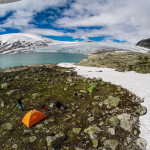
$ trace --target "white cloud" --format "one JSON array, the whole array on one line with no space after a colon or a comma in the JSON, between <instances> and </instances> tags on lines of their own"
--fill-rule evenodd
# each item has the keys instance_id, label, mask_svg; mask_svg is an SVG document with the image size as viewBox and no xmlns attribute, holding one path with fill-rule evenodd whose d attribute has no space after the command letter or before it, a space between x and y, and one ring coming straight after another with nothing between
<instances>
[{"instance_id":1,"label":"white cloud","mask_svg":"<svg viewBox=\"0 0 150 150\"><path fill-rule=\"evenodd\" d=\"M74 3L70 9L65 11L64 13L64 17L57 20L55 23L61 27L71 28L80 27L102 26L103 26L103 29L95 30L78 30L74 36L76 37L80 37L83 35L89 37L99 36L103 35L107 35L111 36L116 39L120 40L124 40L131 43L135 43L139 40L143 38L149 38L150 36L150 19L149 21L150 11L149 7L150 5L150 1L148 0L141 1L141 0L108 0L96 0L92 1L88 0L78 0Z\"/></svg>"},{"instance_id":2,"label":"white cloud","mask_svg":"<svg viewBox=\"0 0 150 150\"><path fill-rule=\"evenodd\" d=\"M2 31L4 27L17 28L24 32L28 32L43 35L68 36L72 36L73 38L77 38L88 39L88 37L109 36L109 39L117 39L122 41L126 41L132 43L136 43L140 40L144 38L150 38L150 19L149 21L150 11L149 7L150 5L150 0L91 0L77 0L70 5L69 9L67 8L62 12L63 17L58 19L54 23L54 25L59 28L59 27L75 29L75 33L68 32L63 33L63 31L54 30L50 29L39 29L28 23L33 20L33 16L38 12L42 11L49 7L53 7L64 6L69 0L27 0L23 0L18 2L8 4L0 5L0 17L5 16L9 11L14 11L13 15L7 19L3 25L0 25L0 30ZM102 29L88 29L88 28L93 26L102 26ZM78 29L78 27L88 27L85 29ZM54 17L53 15L50 17Z\"/></svg>"},{"instance_id":3,"label":"white cloud","mask_svg":"<svg viewBox=\"0 0 150 150\"><path fill-rule=\"evenodd\" d=\"M26 29L22 32L29 33L31 33L41 35L51 36L49 35L54 36L63 36L66 34L60 31L49 29L43 29L33 28L29 28L31 29Z\"/></svg>"},{"instance_id":4,"label":"white cloud","mask_svg":"<svg viewBox=\"0 0 150 150\"><path fill-rule=\"evenodd\" d=\"M33 19L33 16L38 12L40 12L45 9L49 7L54 7L61 6L65 4L67 0L34 0L21 0L21 1L13 3L5 4L0 5L0 17L4 16L9 12L13 11L14 12L12 16L7 19L4 24L0 26L0 29L4 27L17 28L21 29L26 28L32 25L28 23Z\"/></svg>"}]
</instances>

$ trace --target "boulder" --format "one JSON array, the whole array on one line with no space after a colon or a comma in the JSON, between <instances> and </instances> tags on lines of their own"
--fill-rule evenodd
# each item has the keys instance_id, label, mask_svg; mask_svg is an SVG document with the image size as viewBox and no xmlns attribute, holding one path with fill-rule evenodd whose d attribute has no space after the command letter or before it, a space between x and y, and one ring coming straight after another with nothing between
<instances>
[{"instance_id":1,"label":"boulder","mask_svg":"<svg viewBox=\"0 0 150 150\"><path fill-rule=\"evenodd\" d=\"M48 147L55 149L57 149L60 145L61 147L61 145L65 139L65 134L61 133L59 134L58 134L52 137L51 136L47 136L46 138Z\"/></svg>"},{"instance_id":2,"label":"boulder","mask_svg":"<svg viewBox=\"0 0 150 150\"><path fill-rule=\"evenodd\" d=\"M18 149L18 145L16 144L15 144L11 147L16 150Z\"/></svg>"},{"instance_id":3,"label":"boulder","mask_svg":"<svg viewBox=\"0 0 150 150\"><path fill-rule=\"evenodd\" d=\"M95 126L89 126L88 128L83 131L86 133L91 134L100 133L101 129L99 127Z\"/></svg>"},{"instance_id":4,"label":"boulder","mask_svg":"<svg viewBox=\"0 0 150 150\"><path fill-rule=\"evenodd\" d=\"M2 126L3 130L10 131L14 130L14 128L12 124L10 123L4 123Z\"/></svg>"},{"instance_id":5,"label":"boulder","mask_svg":"<svg viewBox=\"0 0 150 150\"><path fill-rule=\"evenodd\" d=\"M1 84L1 88L4 89L9 89L7 88L11 85L10 84L6 82L6 83Z\"/></svg>"},{"instance_id":6,"label":"boulder","mask_svg":"<svg viewBox=\"0 0 150 150\"><path fill-rule=\"evenodd\" d=\"M94 100L101 100L101 97L99 96L94 96Z\"/></svg>"},{"instance_id":7,"label":"boulder","mask_svg":"<svg viewBox=\"0 0 150 150\"><path fill-rule=\"evenodd\" d=\"M87 94L89 92L86 90L80 90L80 93L83 93Z\"/></svg>"},{"instance_id":8,"label":"boulder","mask_svg":"<svg viewBox=\"0 0 150 150\"><path fill-rule=\"evenodd\" d=\"M110 124L114 126L117 126L119 123L119 121L117 117L116 116L112 116L109 120Z\"/></svg>"},{"instance_id":9,"label":"boulder","mask_svg":"<svg viewBox=\"0 0 150 150\"><path fill-rule=\"evenodd\" d=\"M75 86L77 84L75 83L70 83L70 87Z\"/></svg>"},{"instance_id":10,"label":"boulder","mask_svg":"<svg viewBox=\"0 0 150 150\"><path fill-rule=\"evenodd\" d=\"M9 97L10 96L13 95L17 90L11 90L6 93Z\"/></svg>"},{"instance_id":11,"label":"boulder","mask_svg":"<svg viewBox=\"0 0 150 150\"><path fill-rule=\"evenodd\" d=\"M24 130L23 133L23 135L31 135L32 134L32 130Z\"/></svg>"},{"instance_id":12,"label":"boulder","mask_svg":"<svg viewBox=\"0 0 150 150\"><path fill-rule=\"evenodd\" d=\"M141 150L146 150L146 146L147 144L146 140L142 138L138 138L136 142L136 143L140 149Z\"/></svg>"},{"instance_id":13,"label":"boulder","mask_svg":"<svg viewBox=\"0 0 150 150\"><path fill-rule=\"evenodd\" d=\"M120 121L120 125L121 127L122 128L126 131L131 131L132 129L132 124L130 120L131 119L131 115L127 114L128 113L124 113L122 114L117 116L117 117Z\"/></svg>"},{"instance_id":14,"label":"boulder","mask_svg":"<svg viewBox=\"0 0 150 150\"><path fill-rule=\"evenodd\" d=\"M104 124L104 122L102 121L100 121L99 126L103 126Z\"/></svg>"},{"instance_id":15,"label":"boulder","mask_svg":"<svg viewBox=\"0 0 150 150\"><path fill-rule=\"evenodd\" d=\"M98 146L98 140L94 139L92 139L93 148L97 148Z\"/></svg>"},{"instance_id":16,"label":"boulder","mask_svg":"<svg viewBox=\"0 0 150 150\"><path fill-rule=\"evenodd\" d=\"M51 123L55 122L55 119L51 118L52 119L49 119L50 124Z\"/></svg>"},{"instance_id":17,"label":"boulder","mask_svg":"<svg viewBox=\"0 0 150 150\"><path fill-rule=\"evenodd\" d=\"M29 137L30 144L31 143L32 143L36 141L37 139L37 137L36 136L33 136Z\"/></svg>"},{"instance_id":18,"label":"boulder","mask_svg":"<svg viewBox=\"0 0 150 150\"><path fill-rule=\"evenodd\" d=\"M49 124L50 121L48 120L44 120L44 124L47 124L45 125Z\"/></svg>"},{"instance_id":19,"label":"boulder","mask_svg":"<svg viewBox=\"0 0 150 150\"><path fill-rule=\"evenodd\" d=\"M112 135L115 135L115 129L113 128L108 128L108 133Z\"/></svg>"},{"instance_id":20,"label":"boulder","mask_svg":"<svg viewBox=\"0 0 150 150\"><path fill-rule=\"evenodd\" d=\"M3 107L5 106L5 102L3 101L2 101L0 106Z\"/></svg>"},{"instance_id":21,"label":"boulder","mask_svg":"<svg viewBox=\"0 0 150 150\"><path fill-rule=\"evenodd\" d=\"M110 148L112 150L116 150L116 148L117 148L119 143L117 142L119 141L111 139L109 140L105 140L104 142L104 146Z\"/></svg>"},{"instance_id":22,"label":"boulder","mask_svg":"<svg viewBox=\"0 0 150 150\"><path fill-rule=\"evenodd\" d=\"M67 80L68 83L69 81L69 83L73 82L73 79L69 77Z\"/></svg>"},{"instance_id":23,"label":"boulder","mask_svg":"<svg viewBox=\"0 0 150 150\"><path fill-rule=\"evenodd\" d=\"M20 78L21 77L17 76L16 75L15 80L19 80Z\"/></svg>"},{"instance_id":24,"label":"boulder","mask_svg":"<svg viewBox=\"0 0 150 150\"><path fill-rule=\"evenodd\" d=\"M89 117L88 120L90 122L94 121L94 117Z\"/></svg>"},{"instance_id":25,"label":"boulder","mask_svg":"<svg viewBox=\"0 0 150 150\"><path fill-rule=\"evenodd\" d=\"M121 128L122 128L126 131L132 131L132 127L131 123L127 120L123 119L124 120L120 120L120 124Z\"/></svg>"},{"instance_id":26,"label":"boulder","mask_svg":"<svg viewBox=\"0 0 150 150\"><path fill-rule=\"evenodd\" d=\"M108 98L110 105L111 106L113 107L117 107L120 101L120 99L116 97L110 96Z\"/></svg>"},{"instance_id":27,"label":"boulder","mask_svg":"<svg viewBox=\"0 0 150 150\"><path fill-rule=\"evenodd\" d=\"M131 116L130 114L124 113L122 114L117 116L118 119L121 120L130 120Z\"/></svg>"},{"instance_id":28,"label":"boulder","mask_svg":"<svg viewBox=\"0 0 150 150\"><path fill-rule=\"evenodd\" d=\"M38 93L33 93L35 94L32 94L33 99L36 99L42 97L42 95Z\"/></svg>"},{"instance_id":29,"label":"boulder","mask_svg":"<svg viewBox=\"0 0 150 150\"><path fill-rule=\"evenodd\" d=\"M78 134L80 133L81 129L82 128L73 128L73 133Z\"/></svg>"},{"instance_id":30,"label":"boulder","mask_svg":"<svg viewBox=\"0 0 150 150\"><path fill-rule=\"evenodd\" d=\"M142 106L139 106L136 110L136 111L139 115L143 115L147 113L147 111L146 107Z\"/></svg>"}]
</instances>

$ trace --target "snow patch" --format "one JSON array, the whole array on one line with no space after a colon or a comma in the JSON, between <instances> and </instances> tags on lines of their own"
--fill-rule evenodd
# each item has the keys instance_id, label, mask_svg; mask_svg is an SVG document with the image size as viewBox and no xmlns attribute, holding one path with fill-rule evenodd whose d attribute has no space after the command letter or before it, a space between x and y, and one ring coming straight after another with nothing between
<instances>
[{"instance_id":1,"label":"snow patch","mask_svg":"<svg viewBox=\"0 0 150 150\"><path fill-rule=\"evenodd\" d=\"M124 88L125 88L137 95L138 97L143 98L144 98L144 103L141 104L147 108L147 114L143 116L140 117L140 128L141 134L139 135L147 141L147 146L146 150L150 150L150 74L142 74L131 71L132 72L118 72L113 69L105 68L91 67L79 66L69 63L60 63L59 66L64 67L71 68L69 67L74 67L74 68L78 75L81 75L87 78L95 78L93 77L99 78L99 77L103 79L103 81L110 82L113 84L120 85ZM97 72L101 70L103 72Z\"/></svg>"}]
</instances>

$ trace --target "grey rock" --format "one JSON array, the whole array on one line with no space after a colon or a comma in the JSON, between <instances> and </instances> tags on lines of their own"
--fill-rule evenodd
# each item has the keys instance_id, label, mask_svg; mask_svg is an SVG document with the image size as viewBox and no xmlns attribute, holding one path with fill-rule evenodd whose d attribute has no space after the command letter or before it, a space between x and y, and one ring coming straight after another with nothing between
<instances>
[{"instance_id":1,"label":"grey rock","mask_svg":"<svg viewBox=\"0 0 150 150\"><path fill-rule=\"evenodd\" d=\"M69 83L73 82L73 79L69 77L67 80L68 83L69 81Z\"/></svg>"},{"instance_id":2,"label":"grey rock","mask_svg":"<svg viewBox=\"0 0 150 150\"><path fill-rule=\"evenodd\" d=\"M132 129L132 122L130 121L131 117L132 116L126 113L124 113L122 114L117 116L117 117L120 121L120 126L126 131L131 131Z\"/></svg>"},{"instance_id":3,"label":"grey rock","mask_svg":"<svg viewBox=\"0 0 150 150\"><path fill-rule=\"evenodd\" d=\"M73 128L73 133L78 134L80 133L81 129L82 128Z\"/></svg>"},{"instance_id":4,"label":"grey rock","mask_svg":"<svg viewBox=\"0 0 150 150\"><path fill-rule=\"evenodd\" d=\"M48 120L44 120L44 124L47 124L45 125L49 124L50 121Z\"/></svg>"},{"instance_id":5,"label":"grey rock","mask_svg":"<svg viewBox=\"0 0 150 150\"><path fill-rule=\"evenodd\" d=\"M102 121L100 121L99 126L103 126L104 124L104 122Z\"/></svg>"},{"instance_id":6,"label":"grey rock","mask_svg":"<svg viewBox=\"0 0 150 150\"><path fill-rule=\"evenodd\" d=\"M49 119L50 124L51 123L55 122L55 119L51 118L52 119Z\"/></svg>"},{"instance_id":7,"label":"grey rock","mask_svg":"<svg viewBox=\"0 0 150 150\"><path fill-rule=\"evenodd\" d=\"M100 103L98 102L93 102L92 105L94 106L96 106Z\"/></svg>"},{"instance_id":8,"label":"grey rock","mask_svg":"<svg viewBox=\"0 0 150 150\"><path fill-rule=\"evenodd\" d=\"M49 136L46 137L48 147L55 149L56 149L62 144L65 139L65 134L59 133L61 134L57 134L57 135L53 137Z\"/></svg>"},{"instance_id":9,"label":"grey rock","mask_svg":"<svg viewBox=\"0 0 150 150\"><path fill-rule=\"evenodd\" d=\"M86 90L80 90L80 93L83 93L87 94L89 92Z\"/></svg>"},{"instance_id":10,"label":"grey rock","mask_svg":"<svg viewBox=\"0 0 150 150\"><path fill-rule=\"evenodd\" d=\"M15 80L19 80L20 78L21 77L17 76L16 75Z\"/></svg>"},{"instance_id":11,"label":"grey rock","mask_svg":"<svg viewBox=\"0 0 150 150\"><path fill-rule=\"evenodd\" d=\"M146 140L142 138L138 138L136 142L136 143L141 150L146 150L146 146L147 144Z\"/></svg>"},{"instance_id":12,"label":"grey rock","mask_svg":"<svg viewBox=\"0 0 150 150\"><path fill-rule=\"evenodd\" d=\"M89 117L88 120L90 122L94 121L94 117Z\"/></svg>"},{"instance_id":13,"label":"grey rock","mask_svg":"<svg viewBox=\"0 0 150 150\"><path fill-rule=\"evenodd\" d=\"M32 131L33 130L24 130L23 135L31 135Z\"/></svg>"},{"instance_id":14,"label":"grey rock","mask_svg":"<svg viewBox=\"0 0 150 150\"><path fill-rule=\"evenodd\" d=\"M110 105L110 106L117 107L119 105L120 99L117 97L109 96L108 98Z\"/></svg>"},{"instance_id":15,"label":"grey rock","mask_svg":"<svg viewBox=\"0 0 150 150\"><path fill-rule=\"evenodd\" d=\"M74 147L75 150L86 150L78 147Z\"/></svg>"},{"instance_id":16,"label":"grey rock","mask_svg":"<svg viewBox=\"0 0 150 150\"><path fill-rule=\"evenodd\" d=\"M116 148L117 148L119 143L117 142L119 141L111 139L109 140L105 140L104 142L104 146L110 148L112 150L116 150Z\"/></svg>"},{"instance_id":17,"label":"grey rock","mask_svg":"<svg viewBox=\"0 0 150 150\"><path fill-rule=\"evenodd\" d=\"M112 135L115 135L115 129L113 128L108 128L108 133Z\"/></svg>"},{"instance_id":18,"label":"grey rock","mask_svg":"<svg viewBox=\"0 0 150 150\"><path fill-rule=\"evenodd\" d=\"M130 114L124 113L122 114L117 116L118 119L121 120L130 120L131 116Z\"/></svg>"},{"instance_id":19,"label":"grey rock","mask_svg":"<svg viewBox=\"0 0 150 150\"><path fill-rule=\"evenodd\" d=\"M17 144L15 144L11 147L16 150L18 149L18 148Z\"/></svg>"},{"instance_id":20,"label":"grey rock","mask_svg":"<svg viewBox=\"0 0 150 150\"><path fill-rule=\"evenodd\" d=\"M121 128L122 128L126 131L132 131L132 127L131 123L127 120L121 120L120 123Z\"/></svg>"},{"instance_id":21,"label":"grey rock","mask_svg":"<svg viewBox=\"0 0 150 150\"><path fill-rule=\"evenodd\" d=\"M64 88L64 91L67 91L68 89L69 88Z\"/></svg>"},{"instance_id":22,"label":"grey rock","mask_svg":"<svg viewBox=\"0 0 150 150\"><path fill-rule=\"evenodd\" d=\"M91 134L100 133L101 129L99 127L95 126L89 126L88 128L83 131L86 133Z\"/></svg>"},{"instance_id":23,"label":"grey rock","mask_svg":"<svg viewBox=\"0 0 150 150\"><path fill-rule=\"evenodd\" d=\"M70 87L75 86L77 84L75 83L70 83Z\"/></svg>"},{"instance_id":24,"label":"grey rock","mask_svg":"<svg viewBox=\"0 0 150 150\"><path fill-rule=\"evenodd\" d=\"M40 124L36 125L36 128L41 129L44 127L44 124Z\"/></svg>"},{"instance_id":25,"label":"grey rock","mask_svg":"<svg viewBox=\"0 0 150 150\"><path fill-rule=\"evenodd\" d=\"M99 96L94 96L94 100L101 100L101 97Z\"/></svg>"},{"instance_id":26,"label":"grey rock","mask_svg":"<svg viewBox=\"0 0 150 150\"><path fill-rule=\"evenodd\" d=\"M9 95L7 96L10 96L16 92L18 90L11 90L5 94Z\"/></svg>"},{"instance_id":27,"label":"grey rock","mask_svg":"<svg viewBox=\"0 0 150 150\"><path fill-rule=\"evenodd\" d=\"M9 89L7 88L11 85L10 84L6 82L6 83L1 84L1 88L4 89Z\"/></svg>"},{"instance_id":28,"label":"grey rock","mask_svg":"<svg viewBox=\"0 0 150 150\"><path fill-rule=\"evenodd\" d=\"M5 106L5 102L3 100L1 103L1 107L4 107Z\"/></svg>"},{"instance_id":29,"label":"grey rock","mask_svg":"<svg viewBox=\"0 0 150 150\"><path fill-rule=\"evenodd\" d=\"M30 144L31 143L32 143L36 141L37 139L37 137L35 136L31 136L33 137L29 137Z\"/></svg>"},{"instance_id":30,"label":"grey rock","mask_svg":"<svg viewBox=\"0 0 150 150\"><path fill-rule=\"evenodd\" d=\"M127 143L129 144L132 140L132 138L128 137L127 138Z\"/></svg>"},{"instance_id":31,"label":"grey rock","mask_svg":"<svg viewBox=\"0 0 150 150\"><path fill-rule=\"evenodd\" d=\"M10 131L14 130L14 128L12 124L10 123L4 123L2 126L3 130Z\"/></svg>"},{"instance_id":32,"label":"grey rock","mask_svg":"<svg viewBox=\"0 0 150 150\"><path fill-rule=\"evenodd\" d=\"M143 115L147 113L147 111L146 107L142 106L139 106L136 111L139 115Z\"/></svg>"},{"instance_id":33,"label":"grey rock","mask_svg":"<svg viewBox=\"0 0 150 150\"><path fill-rule=\"evenodd\" d=\"M42 97L42 95L38 93L33 93L35 94L32 94L33 99L36 99Z\"/></svg>"},{"instance_id":34,"label":"grey rock","mask_svg":"<svg viewBox=\"0 0 150 150\"><path fill-rule=\"evenodd\" d=\"M94 139L92 139L93 148L97 148L98 146L98 140Z\"/></svg>"},{"instance_id":35,"label":"grey rock","mask_svg":"<svg viewBox=\"0 0 150 150\"><path fill-rule=\"evenodd\" d=\"M109 121L111 125L116 126L119 124L119 121L117 117L115 116L114 116L110 118Z\"/></svg>"}]
</instances>

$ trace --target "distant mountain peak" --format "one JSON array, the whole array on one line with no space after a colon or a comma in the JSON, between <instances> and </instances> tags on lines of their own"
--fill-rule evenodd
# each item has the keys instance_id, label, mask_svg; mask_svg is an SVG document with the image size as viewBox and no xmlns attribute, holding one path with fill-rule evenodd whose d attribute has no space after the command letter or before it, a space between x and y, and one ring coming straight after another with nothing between
<instances>
[{"instance_id":1,"label":"distant mountain peak","mask_svg":"<svg viewBox=\"0 0 150 150\"><path fill-rule=\"evenodd\" d=\"M139 46L143 47L148 48L150 49L150 38L146 39L144 39L138 42L136 45Z\"/></svg>"},{"instance_id":2,"label":"distant mountain peak","mask_svg":"<svg viewBox=\"0 0 150 150\"><path fill-rule=\"evenodd\" d=\"M0 35L0 54L3 54L17 52L27 52L32 50L36 48L45 47L49 46L50 44L54 42L52 39L46 38L38 35L26 33L11 33L13 34L8 34Z\"/></svg>"}]
</instances>

